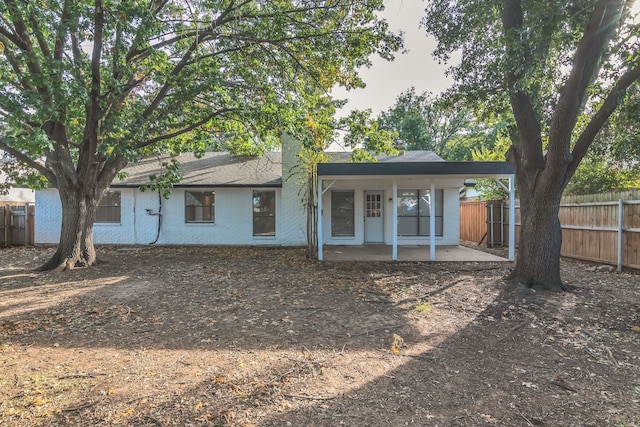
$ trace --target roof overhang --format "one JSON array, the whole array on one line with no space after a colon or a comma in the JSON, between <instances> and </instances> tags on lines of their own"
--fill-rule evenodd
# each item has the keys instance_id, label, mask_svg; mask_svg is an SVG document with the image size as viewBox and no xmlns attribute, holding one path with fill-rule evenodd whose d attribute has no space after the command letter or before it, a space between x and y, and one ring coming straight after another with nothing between
<instances>
[{"instance_id":1,"label":"roof overhang","mask_svg":"<svg viewBox=\"0 0 640 427\"><path fill-rule=\"evenodd\" d=\"M281 188L283 183L279 182L277 183L270 183L248 184L229 184L225 183L219 184L180 184L174 185L170 188ZM113 184L109 187L114 188L138 188L142 185L130 184L124 184Z\"/></svg>"},{"instance_id":2,"label":"roof overhang","mask_svg":"<svg viewBox=\"0 0 640 427\"><path fill-rule=\"evenodd\" d=\"M512 167L506 162L396 162L392 163L321 163L317 165L317 176L333 176L337 177L344 176L401 176L405 175L442 176L449 176L475 178L507 178L514 174Z\"/></svg>"}]
</instances>

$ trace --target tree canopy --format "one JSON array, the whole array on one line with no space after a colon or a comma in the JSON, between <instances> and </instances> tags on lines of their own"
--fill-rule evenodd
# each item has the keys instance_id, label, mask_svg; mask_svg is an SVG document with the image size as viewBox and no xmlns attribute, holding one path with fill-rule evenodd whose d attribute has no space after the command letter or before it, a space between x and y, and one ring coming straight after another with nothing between
<instances>
[{"instance_id":1,"label":"tree canopy","mask_svg":"<svg viewBox=\"0 0 640 427\"><path fill-rule=\"evenodd\" d=\"M389 59L401 45L401 38L389 32L386 23L374 14L383 7L383 0L161 0L87 1L52 0L30 1L7 0L0 2L0 148L20 164L38 172L59 190L63 206L61 246L50 265L89 265L95 261L91 229L93 208L124 165L151 153L192 151L199 152L217 146L233 151L254 154L277 141L283 131L309 137L308 121L313 123L315 114L325 115L335 107L325 94L336 84L350 88L362 85L356 69L369 64L369 55L377 53ZM67 235L73 235L76 242L62 243Z\"/></svg>"},{"instance_id":2,"label":"tree canopy","mask_svg":"<svg viewBox=\"0 0 640 427\"><path fill-rule=\"evenodd\" d=\"M568 3L555 0L504 0L452 2L447 0L435 0L428 3L423 24L427 32L435 36L438 42L435 54L441 60L447 61L453 52L461 52L461 62L448 70L456 82L454 89L470 102L484 103L496 114L507 120L511 144L506 157L515 170L522 215L521 235L517 261L512 277L517 282L553 290L562 289L559 264L561 241L561 231L558 215L560 199L566 186L609 118L621 104L629 101L629 91L633 91L640 77L640 46L638 22L631 12L634 0L581 0Z\"/></svg>"},{"instance_id":3,"label":"tree canopy","mask_svg":"<svg viewBox=\"0 0 640 427\"><path fill-rule=\"evenodd\" d=\"M462 130L469 127L471 118L468 109L450 109L437 97L427 92L417 94L413 86L398 96L394 105L379 115L378 121L383 129L398 132L398 137L396 143L397 147L412 150L428 150L433 151L439 155L443 155L447 143Z\"/></svg>"},{"instance_id":4,"label":"tree canopy","mask_svg":"<svg viewBox=\"0 0 640 427\"><path fill-rule=\"evenodd\" d=\"M394 105L379 115L378 122L381 129L397 133L395 144L397 148L411 150L430 150L446 160L453 161L467 161L472 160L474 150L484 149L493 150L504 128L504 121L488 114L487 118L475 111L481 111L484 107L478 109L467 103L464 98L455 93L447 92L436 96L428 92L417 94L413 86L398 96Z\"/></svg>"}]
</instances>

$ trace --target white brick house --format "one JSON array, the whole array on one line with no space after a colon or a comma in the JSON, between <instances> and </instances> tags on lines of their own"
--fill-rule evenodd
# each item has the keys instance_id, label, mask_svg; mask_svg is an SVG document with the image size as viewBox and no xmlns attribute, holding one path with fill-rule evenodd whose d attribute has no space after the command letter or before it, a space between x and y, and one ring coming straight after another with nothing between
<instances>
[{"instance_id":1,"label":"white brick house","mask_svg":"<svg viewBox=\"0 0 640 427\"><path fill-rule=\"evenodd\" d=\"M94 241L99 244L145 245L153 243L163 245L261 245L302 246L306 244L306 215L303 204L302 178L295 174L300 144L291 138L284 137L282 152L273 152L259 158L236 157L226 153L209 153L200 159L188 154L180 158L182 181L172 189L169 199L161 198L156 191L140 191L140 186L149 182L149 174L161 174L161 160L149 158L126 168L127 179L114 181L110 192L101 203L94 227ZM390 157L380 156L377 163L346 163L346 153L333 155L333 162L318 166L319 209L318 232L320 245L347 245L384 244L393 246L395 256L398 245L431 245L434 260L435 245L457 245L459 241L459 190L469 177L506 177L513 183L512 171L504 162L470 163L446 163L432 152L416 151ZM61 208L57 190L47 189L36 193L36 243L51 244L58 242L61 222Z\"/></svg>"}]
</instances>

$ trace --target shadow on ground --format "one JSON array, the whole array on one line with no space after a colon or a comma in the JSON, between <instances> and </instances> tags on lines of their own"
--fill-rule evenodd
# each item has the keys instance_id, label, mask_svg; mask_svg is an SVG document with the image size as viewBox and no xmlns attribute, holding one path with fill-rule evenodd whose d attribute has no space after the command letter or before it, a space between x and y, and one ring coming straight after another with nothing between
<instances>
[{"instance_id":1,"label":"shadow on ground","mask_svg":"<svg viewBox=\"0 0 640 427\"><path fill-rule=\"evenodd\" d=\"M33 274L28 271L47 255L45 250L0 252L0 322L0 381L3 385L0 419L11 425L125 425L350 426L429 425L571 426L635 425L640 408L638 334L634 329L640 309L633 276L584 273L571 264L564 267L576 290L570 294L548 296L506 286L501 280L507 265L486 263L321 263L305 260L302 250L285 249L217 248L140 248L133 250L105 249L107 263L93 269L51 274Z\"/></svg>"}]
</instances>

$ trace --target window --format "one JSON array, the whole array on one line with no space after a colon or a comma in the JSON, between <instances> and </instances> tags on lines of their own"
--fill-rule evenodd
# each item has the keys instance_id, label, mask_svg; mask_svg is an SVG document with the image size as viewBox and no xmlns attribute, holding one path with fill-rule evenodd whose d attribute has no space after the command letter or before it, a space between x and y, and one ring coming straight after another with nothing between
<instances>
[{"instance_id":1,"label":"window","mask_svg":"<svg viewBox=\"0 0 640 427\"><path fill-rule=\"evenodd\" d=\"M382 215L382 193L367 193L365 196L366 210L365 214L366 218L380 218Z\"/></svg>"},{"instance_id":2,"label":"window","mask_svg":"<svg viewBox=\"0 0 640 427\"><path fill-rule=\"evenodd\" d=\"M190 223L211 223L215 222L215 191L185 191L185 222Z\"/></svg>"},{"instance_id":3,"label":"window","mask_svg":"<svg viewBox=\"0 0 640 427\"><path fill-rule=\"evenodd\" d=\"M96 223L121 223L121 195L120 191L107 191L100 201L96 209L95 218Z\"/></svg>"},{"instance_id":4,"label":"window","mask_svg":"<svg viewBox=\"0 0 640 427\"><path fill-rule=\"evenodd\" d=\"M398 236L430 236L430 204L432 201L429 190L398 190ZM435 195L435 215L436 236L443 236L443 190L436 190Z\"/></svg>"},{"instance_id":5,"label":"window","mask_svg":"<svg viewBox=\"0 0 640 427\"><path fill-rule=\"evenodd\" d=\"M332 191L331 196L331 224L332 236L340 237L343 236L355 236L354 217L354 191Z\"/></svg>"},{"instance_id":6,"label":"window","mask_svg":"<svg viewBox=\"0 0 640 427\"><path fill-rule=\"evenodd\" d=\"M275 213L276 209L275 198L275 191L271 190L272 191L253 191L253 236L275 236L276 222L276 217Z\"/></svg>"}]
</instances>

